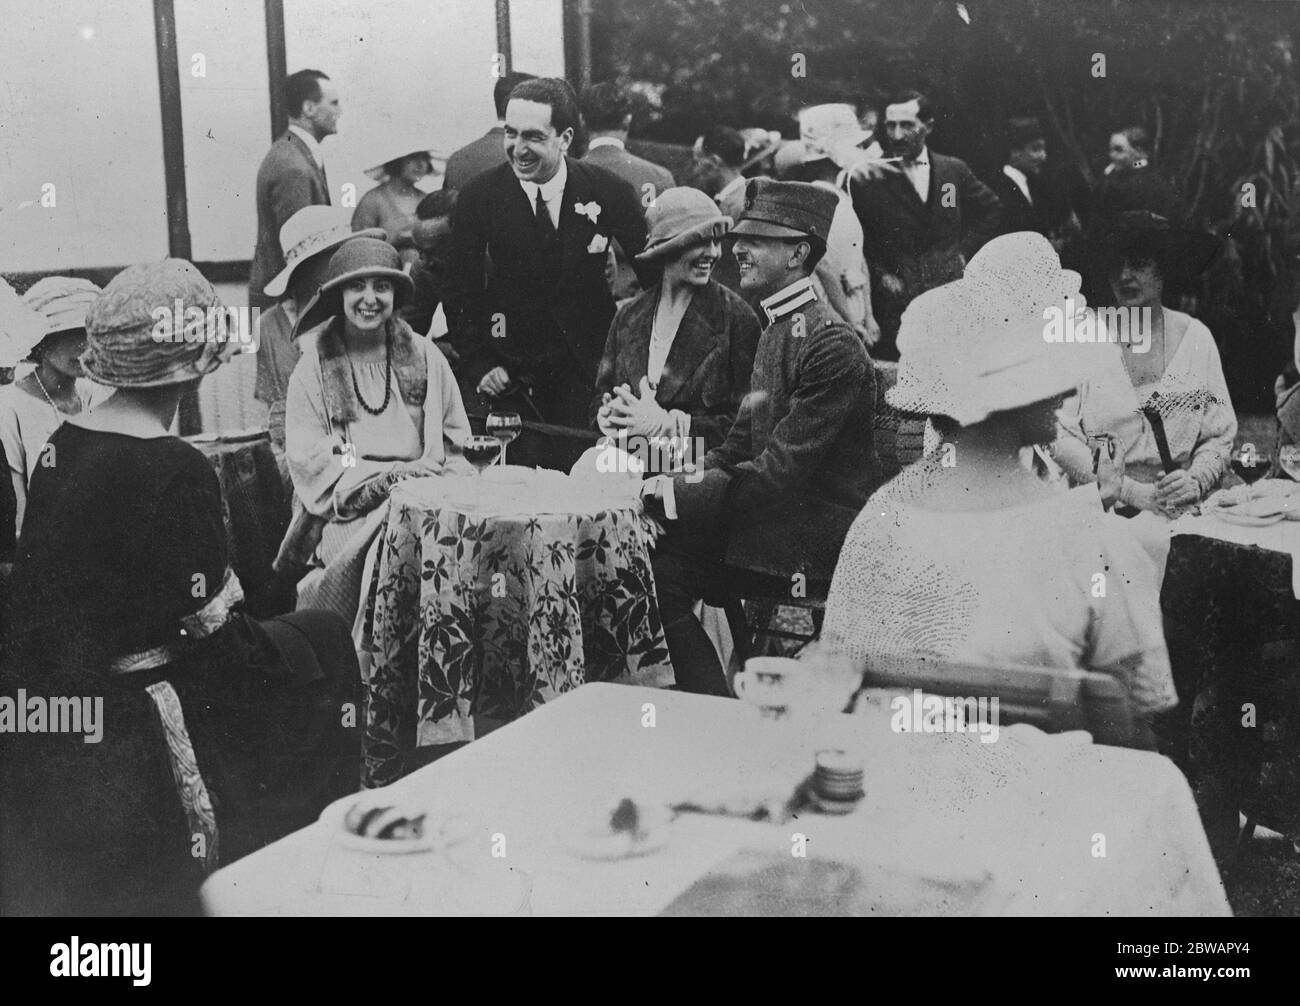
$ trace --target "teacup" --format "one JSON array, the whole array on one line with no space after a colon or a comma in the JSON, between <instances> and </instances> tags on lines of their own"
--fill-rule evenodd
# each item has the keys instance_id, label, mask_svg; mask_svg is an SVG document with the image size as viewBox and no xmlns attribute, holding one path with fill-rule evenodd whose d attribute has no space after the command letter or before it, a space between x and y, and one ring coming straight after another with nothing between
<instances>
[{"instance_id":1,"label":"teacup","mask_svg":"<svg viewBox=\"0 0 1300 1006\"><path fill-rule=\"evenodd\" d=\"M746 660L744 670L733 678L733 688L738 698L756 705L763 716L775 719L783 718L789 715L806 685L807 667L797 660L783 657L757 657Z\"/></svg>"}]
</instances>

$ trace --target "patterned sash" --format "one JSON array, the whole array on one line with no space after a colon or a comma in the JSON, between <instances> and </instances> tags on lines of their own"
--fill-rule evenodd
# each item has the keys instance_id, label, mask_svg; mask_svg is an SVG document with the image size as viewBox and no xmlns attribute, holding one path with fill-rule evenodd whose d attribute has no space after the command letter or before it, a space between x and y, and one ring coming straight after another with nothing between
<instances>
[{"instance_id":1,"label":"patterned sash","mask_svg":"<svg viewBox=\"0 0 1300 1006\"><path fill-rule=\"evenodd\" d=\"M186 725L179 697L170 682L162 681L149 686L146 690L153 702L168 750L169 760L175 785L193 837L202 835L202 859L204 872L210 872L217 868L219 860L217 824L211 797L201 774L194 749Z\"/></svg>"}]
</instances>

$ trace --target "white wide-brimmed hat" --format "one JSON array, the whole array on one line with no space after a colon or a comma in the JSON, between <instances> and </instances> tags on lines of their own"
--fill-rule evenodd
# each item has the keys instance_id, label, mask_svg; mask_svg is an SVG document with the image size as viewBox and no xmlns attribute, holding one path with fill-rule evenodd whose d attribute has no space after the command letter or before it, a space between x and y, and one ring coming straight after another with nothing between
<instances>
[{"instance_id":1,"label":"white wide-brimmed hat","mask_svg":"<svg viewBox=\"0 0 1300 1006\"><path fill-rule=\"evenodd\" d=\"M312 205L300 209L287 220L280 230L280 241L285 257L285 267L265 285L264 291L267 296L282 297L295 270L313 256L336 247L353 236L364 236L386 238L386 232L381 228L371 228L354 232L351 225L351 214L342 208L319 205Z\"/></svg>"},{"instance_id":2,"label":"white wide-brimmed hat","mask_svg":"<svg viewBox=\"0 0 1300 1006\"><path fill-rule=\"evenodd\" d=\"M821 159L831 159L838 167L845 167L850 158L850 151L871 137L873 133L862 128L853 106L846 103L829 103L802 108L799 113L800 139L804 148L804 161L809 162Z\"/></svg>"},{"instance_id":3,"label":"white wide-brimmed hat","mask_svg":"<svg viewBox=\"0 0 1300 1006\"><path fill-rule=\"evenodd\" d=\"M898 339L900 359L897 383L885 393L888 404L906 413L947 416L963 426L974 425L996 412L1007 411L1072 392L1089 376L1091 347L1047 340L1050 319L1078 315L1086 306L1079 273L1062 269L1057 253L1043 235L1021 231L990 240L971 260L963 278L917 296L903 314Z\"/></svg>"},{"instance_id":4,"label":"white wide-brimmed hat","mask_svg":"<svg viewBox=\"0 0 1300 1006\"><path fill-rule=\"evenodd\" d=\"M440 167L445 168L446 155L440 153L433 147L427 145L427 137L414 138L404 137L395 142L386 142L377 148L387 155L375 166L365 169L364 173L373 180L381 182L389 178L384 166L394 161L420 154L428 155L434 173L439 173Z\"/></svg>"},{"instance_id":5,"label":"white wide-brimmed hat","mask_svg":"<svg viewBox=\"0 0 1300 1006\"><path fill-rule=\"evenodd\" d=\"M45 318L47 335L64 331L84 330L88 311L102 292L100 287L91 281L83 278L66 276L49 276L38 281L29 288L23 297L23 302Z\"/></svg>"},{"instance_id":6,"label":"white wide-brimmed hat","mask_svg":"<svg viewBox=\"0 0 1300 1006\"><path fill-rule=\"evenodd\" d=\"M6 281L0 278L0 367L13 368L26 359L31 351L49 332L47 318L27 304Z\"/></svg>"}]
</instances>

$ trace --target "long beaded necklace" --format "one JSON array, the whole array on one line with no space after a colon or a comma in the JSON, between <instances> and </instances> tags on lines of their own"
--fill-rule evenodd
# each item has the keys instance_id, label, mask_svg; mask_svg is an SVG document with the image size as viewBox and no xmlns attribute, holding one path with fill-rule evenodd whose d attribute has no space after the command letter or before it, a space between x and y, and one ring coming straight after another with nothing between
<instances>
[{"instance_id":1,"label":"long beaded necklace","mask_svg":"<svg viewBox=\"0 0 1300 1006\"><path fill-rule=\"evenodd\" d=\"M61 423L66 414L55 403L42 382L37 371L33 370L32 375L46 400L55 412Z\"/></svg>"},{"instance_id":2,"label":"long beaded necklace","mask_svg":"<svg viewBox=\"0 0 1300 1006\"><path fill-rule=\"evenodd\" d=\"M387 331L385 343L386 351L385 386L385 394L382 404L377 408L373 407L366 402L359 388L353 365L349 353L349 365L354 387L354 391L359 403L365 411L374 416L382 415L386 410L390 402L392 389L391 374L391 331Z\"/></svg>"}]
</instances>

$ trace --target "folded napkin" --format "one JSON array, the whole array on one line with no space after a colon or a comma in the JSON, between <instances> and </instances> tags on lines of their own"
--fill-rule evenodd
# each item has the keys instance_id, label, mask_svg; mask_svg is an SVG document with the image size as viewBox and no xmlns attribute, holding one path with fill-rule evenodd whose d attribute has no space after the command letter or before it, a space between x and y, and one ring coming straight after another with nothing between
<instances>
[{"instance_id":1,"label":"folded napkin","mask_svg":"<svg viewBox=\"0 0 1300 1006\"><path fill-rule=\"evenodd\" d=\"M1213 515L1214 505L1221 492L1210 497L1202 508L1203 514L1199 516L1184 516L1173 522L1170 531L1171 535L1194 534L1248 546L1254 546L1288 554L1292 561L1292 587L1294 596L1300 600L1300 520L1284 519L1271 525L1252 527L1229 523ZM1267 481L1257 483L1256 492L1264 495L1271 491Z\"/></svg>"}]
</instances>

